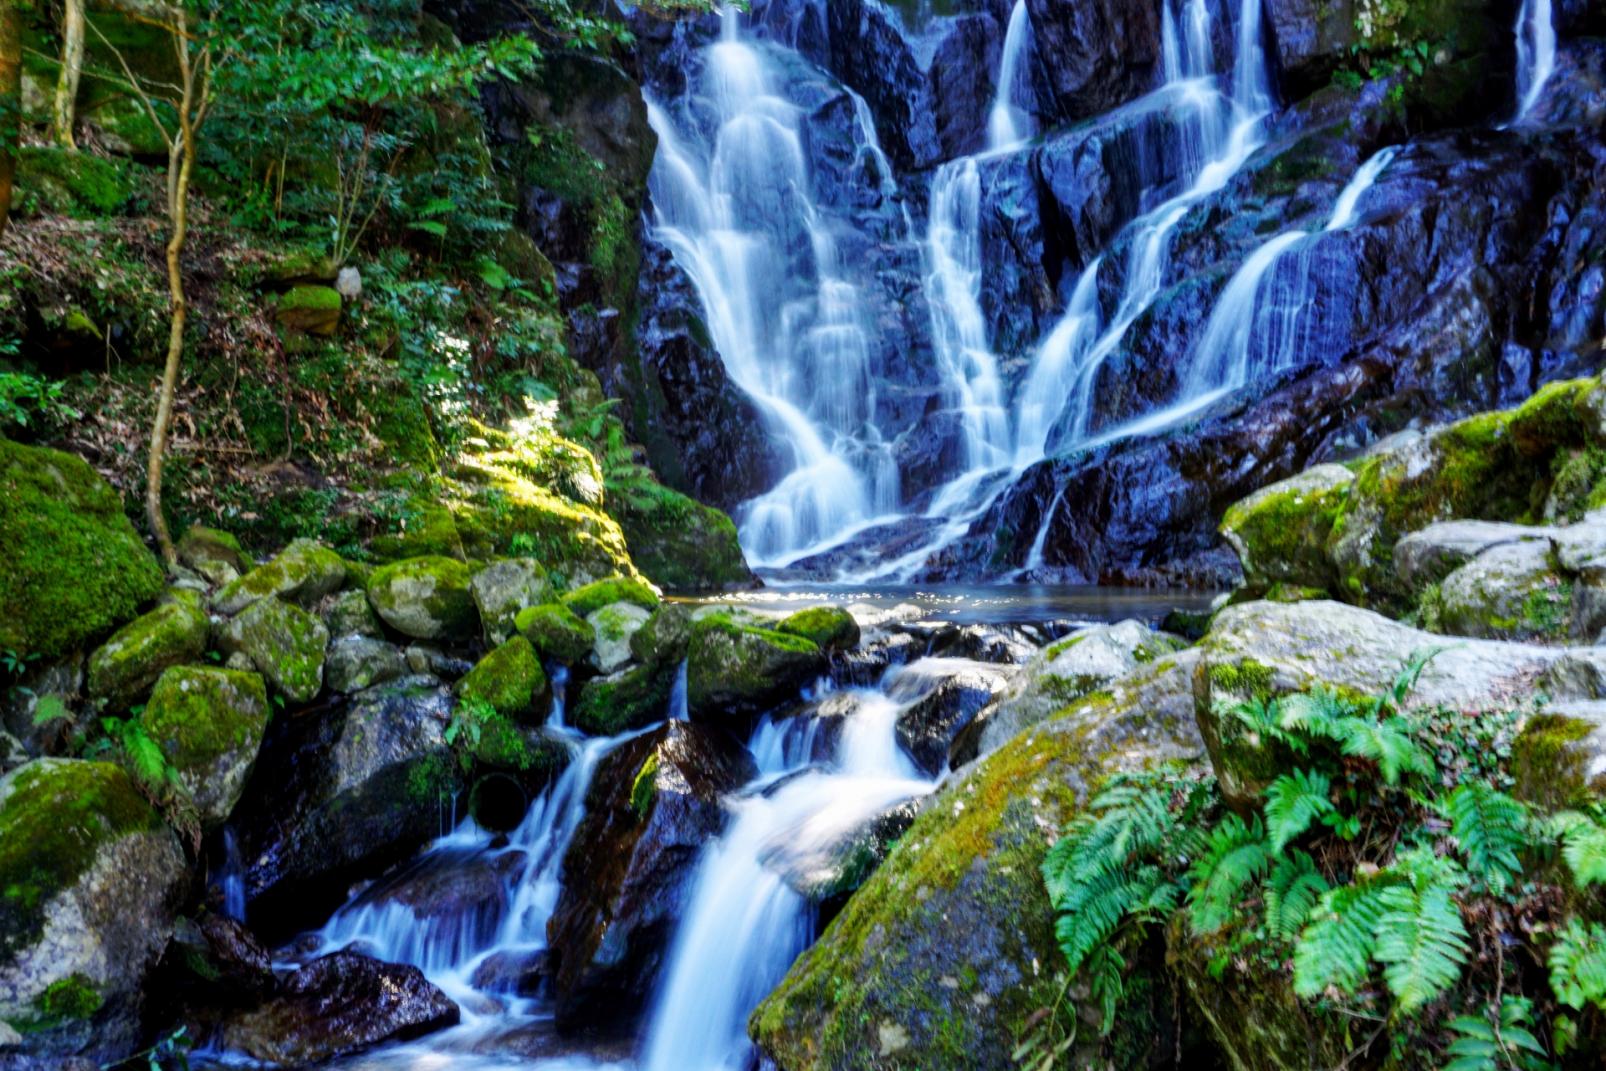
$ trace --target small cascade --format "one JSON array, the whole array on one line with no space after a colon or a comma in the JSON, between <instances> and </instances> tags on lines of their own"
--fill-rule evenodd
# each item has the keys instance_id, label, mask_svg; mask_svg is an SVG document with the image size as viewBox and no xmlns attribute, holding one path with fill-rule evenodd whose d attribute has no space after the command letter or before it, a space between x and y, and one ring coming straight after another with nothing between
<instances>
[{"instance_id":1,"label":"small cascade","mask_svg":"<svg viewBox=\"0 0 1606 1071\"><path fill-rule=\"evenodd\" d=\"M1015 102L1022 87L1031 92L1021 60L1029 53L1032 40L1031 24L1025 0L1015 0L1008 22L1003 45L996 93L988 118L987 145L990 150L997 150L1020 144L1032 135L1032 126L1029 114Z\"/></svg>"},{"instance_id":2,"label":"small cascade","mask_svg":"<svg viewBox=\"0 0 1606 1071\"><path fill-rule=\"evenodd\" d=\"M223 912L226 917L238 921L244 921L246 917L246 902L243 865L234 829L226 825L221 833L224 852L224 862L219 882L223 900Z\"/></svg>"},{"instance_id":3,"label":"small cascade","mask_svg":"<svg viewBox=\"0 0 1606 1071\"><path fill-rule=\"evenodd\" d=\"M831 227L813 199L798 108L782 96L762 50L742 39L736 8L725 9L722 38L706 49L703 80L679 103L649 102L649 119L660 140L649 184L655 211L653 233L671 252L698 292L711 338L733 382L757 404L775 438L791 449L792 467L778 485L736 510L742 545L754 565L783 565L897 507L898 471L875 423L876 404L866 315L858 287L850 281L837 253ZM892 180L891 170L864 115L856 124L862 161L874 164L878 189Z\"/></svg>"},{"instance_id":4,"label":"small cascade","mask_svg":"<svg viewBox=\"0 0 1606 1071\"><path fill-rule=\"evenodd\" d=\"M671 949L641 1062L644 1071L742 1071L752 1060L745 1024L752 1009L771 991L813 937L813 912L807 900L787 882L785 874L803 871L871 817L904 800L931 790L933 783L920 779L896 741L895 721L903 705L882 690L854 690L855 708L845 723L831 763L811 767L815 730L760 724L749 745L764 774L732 801L733 816L725 834L705 851L694 880L687 909Z\"/></svg>"},{"instance_id":5,"label":"small cascade","mask_svg":"<svg viewBox=\"0 0 1606 1071\"><path fill-rule=\"evenodd\" d=\"M1515 28L1517 60L1517 119L1521 119L1529 113L1538 101L1545 84L1554 72L1557 52L1557 41L1552 0L1522 0Z\"/></svg>"}]
</instances>

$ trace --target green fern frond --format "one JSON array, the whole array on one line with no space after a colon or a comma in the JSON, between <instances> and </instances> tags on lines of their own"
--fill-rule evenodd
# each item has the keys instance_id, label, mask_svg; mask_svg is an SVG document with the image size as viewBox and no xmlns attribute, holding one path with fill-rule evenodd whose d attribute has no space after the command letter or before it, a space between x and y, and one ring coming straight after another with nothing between
<instances>
[{"instance_id":1,"label":"green fern frond","mask_svg":"<svg viewBox=\"0 0 1606 1071\"><path fill-rule=\"evenodd\" d=\"M1108 944L1104 944L1094 951L1087 961L1090 994L1101 1010L1101 1035L1107 1036L1115 1025L1118 1007L1125 990L1124 985L1126 962L1117 950Z\"/></svg>"},{"instance_id":2,"label":"green fern frond","mask_svg":"<svg viewBox=\"0 0 1606 1071\"><path fill-rule=\"evenodd\" d=\"M1518 853L1527 840L1528 812L1524 805L1485 782L1471 781L1458 786L1446 799L1442 808L1472 875L1496 892L1503 891L1522 873Z\"/></svg>"},{"instance_id":3,"label":"green fern frond","mask_svg":"<svg viewBox=\"0 0 1606 1071\"><path fill-rule=\"evenodd\" d=\"M1497 1016L1459 1016L1449 1022L1448 1027L1455 1036L1446 1052L1452 1058L1443 1071L1493 1071L1544 1066L1545 1049L1531 1031L1533 1003L1525 998L1505 995Z\"/></svg>"},{"instance_id":4,"label":"green fern frond","mask_svg":"<svg viewBox=\"0 0 1606 1071\"><path fill-rule=\"evenodd\" d=\"M1384 966L1384 979L1397 999L1399 1012L1408 1016L1441 994L1459 979L1468 954L1467 932L1454 896L1463 878L1458 868L1422 848L1403 854L1392 868L1408 876L1408 881L1385 888L1381 894L1384 909L1377 923L1374 958Z\"/></svg>"},{"instance_id":5,"label":"green fern frond","mask_svg":"<svg viewBox=\"0 0 1606 1071\"><path fill-rule=\"evenodd\" d=\"M1196 933L1213 933L1229 921L1246 888L1260 880L1270 865L1272 853L1259 817L1247 824L1238 815L1228 815L1211 833L1207 852L1194 863L1188 872L1192 883L1189 894L1191 924Z\"/></svg>"},{"instance_id":6,"label":"green fern frond","mask_svg":"<svg viewBox=\"0 0 1606 1071\"><path fill-rule=\"evenodd\" d=\"M1598 923L1585 924L1574 918L1557 933L1548 958L1551 986L1558 1000L1577 1011L1589 1004L1606 1010L1606 928Z\"/></svg>"},{"instance_id":7,"label":"green fern frond","mask_svg":"<svg viewBox=\"0 0 1606 1071\"><path fill-rule=\"evenodd\" d=\"M1303 851L1296 851L1279 859L1267 882L1265 893L1265 908L1267 927L1273 937L1285 941L1294 941L1329 886L1326 880L1317 870L1311 857Z\"/></svg>"},{"instance_id":8,"label":"green fern frond","mask_svg":"<svg viewBox=\"0 0 1606 1071\"><path fill-rule=\"evenodd\" d=\"M1562 854L1573 874L1575 883L1582 889L1606 881L1606 825L1593 815L1577 811L1566 811L1553 816L1550 824L1562 840Z\"/></svg>"},{"instance_id":9,"label":"green fern frond","mask_svg":"<svg viewBox=\"0 0 1606 1071\"><path fill-rule=\"evenodd\" d=\"M1367 976L1376 940L1377 926L1385 910L1383 896L1396 879L1381 876L1364 882L1332 889L1322 896L1314 911L1312 921L1305 926L1294 949L1294 987L1297 994L1307 999L1317 997L1331 987L1347 994L1353 993Z\"/></svg>"},{"instance_id":10,"label":"green fern frond","mask_svg":"<svg viewBox=\"0 0 1606 1071\"><path fill-rule=\"evenodd\" d=\"M1285 733L1299 734L1312 739L1333 739L1337 731L1336 726L1341 719L1355 715L1355 706L1327 686L1319 685L1307 692L1289 695L1279 700L1278 713L1280 726Z\"/></svg>"},{"instance_id":11,"label":"green fern frond","mask_svg":"<svg viewBox=\"0 0 1606 1071\"><path fill-rule=\"evenodd\" d=\"M1387 785L1397 785L1404 774L1414 773L1430 779L1435 771L1434 763L1427 753L1418 746L1411 733L1409 723L1398 717L1390 717L1382 721L1373 721L1363 718L1351 717L1340 720L1337 727L1340 734L1339 745L1344 754L1374 762Z\"/></svg>"},{"instance_id":12,"label":"green fern frond","mask_svg":"<svg viewBox=\"0 0 1606 1071\"><path fill-rule=\"evenodd\" d=\"M1277 778L1266 788L1264 811L1267 834L1273 851L1280 852L1288 843L1304 833L1314 821L1335 808L1329 797L1331 789L1331 780L1319 771L1298 770Z\"/></svg>"}]
</instances>

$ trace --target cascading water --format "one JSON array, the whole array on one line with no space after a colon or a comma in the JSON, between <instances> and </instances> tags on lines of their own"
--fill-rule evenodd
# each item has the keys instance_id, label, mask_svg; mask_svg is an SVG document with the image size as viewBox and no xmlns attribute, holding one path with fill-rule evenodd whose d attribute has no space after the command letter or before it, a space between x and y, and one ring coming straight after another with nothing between
<instances>
[{"instance_id":1,"label":"cascading water","mask_svg":"<svg viewBox=\"0 0 1606 1071\"><path fill-rule=\"evenodd\" d=\"M1551 0L1522 0L1515 28L1517 59L1517 120L1527 115L1538 101L1545 84L1554 72L1557 52L1557 37Z\"/></svg>"},{"instance_id":2,"label":"cascading water","mask_svg":"<svg viewBox=\"0 0 1606 1071\"><path fill-rule=\"evenodd\" d=\"M1008 22L1002 50L998 82L995 97L988 118L988 149L996 150L1017 144L1031 136L1031 120L1027 112L1014 102L1024 80L1021 59L1029 53L1031 45L1031 23L1024 0L1015 0Z\"/></svg>"},{"instance_id":3,"label":"cascading water","mask_svg":"<svg viewBox=\"0 0 1606 1071\"><path fill-rule=\"evenodd\" d=\"M705 49L706 66L696 98L680 101L677 115L668 104L649 104L649 119L660 140L650 184L655 210L654 233L688 273L700 297L710 334L731 378L760 408L774 436L792 451L792 469L777 486L737 510L743 548L754 565L783 564L897 507L898 471L875 423L875 391L861 294L841 269L832 234L813 198L797 108L780 95L761 51L741 38L736 9L726 9L721 40ZM886 183L892 175L878 146L865 148ZM698 115L712 113L706 132L697 125Z\"/></svg>"}]
</instances>

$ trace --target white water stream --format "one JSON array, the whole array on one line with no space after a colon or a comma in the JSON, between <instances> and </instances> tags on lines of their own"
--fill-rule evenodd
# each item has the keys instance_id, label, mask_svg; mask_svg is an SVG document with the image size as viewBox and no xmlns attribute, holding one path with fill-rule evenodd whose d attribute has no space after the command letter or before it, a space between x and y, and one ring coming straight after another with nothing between
<instances>
[{"instance_id":1,"label":"white water stream","mask_svg":"<svg viewBox=\"0 0 1606 1071\"><path fill-rule=\"evenodd\" d=\"M1544 86L1556 68L1557 42L1552 0L1522 0L1515 28L1517 59L1517 120L1525 117L1538 101Z\"/></svg>"}]
</instances>

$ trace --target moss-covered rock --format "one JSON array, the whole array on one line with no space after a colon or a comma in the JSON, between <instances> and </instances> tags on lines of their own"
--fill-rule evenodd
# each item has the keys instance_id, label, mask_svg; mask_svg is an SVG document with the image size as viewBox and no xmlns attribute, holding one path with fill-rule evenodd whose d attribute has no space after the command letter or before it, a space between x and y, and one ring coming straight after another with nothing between
<instances>
[{"instance_id":1,"label":"moss-covered rock","mask_svg":"<svg viewBox=\"0 0 1606 1071\"><path fill-rule=\"evenodd\" d=\"M1290 582L1323 588L1332 586L1331 564L1326 552L1333 528L1355 482L1355 474L1342 465L1322 465L1261 490L1229 508L1222 521L1221 534L1237 552L1244 571L1246 589L1261 593L1274 584Z\"/></svg>"},{"instance_id":2,"label":"moss-covered rock","mask_svg":"<svg viewBox=\"0 0 1606 1071\"><path fill-rule=\"evenodd\" d=\"M646 664L656 665L677 664L686 660L693 622L691 610L684 604L667 602L660 605L630 638L630 650L635 659Z\"/></svg>"},{"instance_id":3,"label":"moss-covered rock","mask_svg":"<svg viewBox=\"0 0 1606 1071\"><path fill-rule=\"evenodd\" d=\"M390 627L408 636L419 639L470 638L478 629L478 614L470 587L472 575L468 566L454 559L441 557L419 557L397 562L378 568L369 580L368 596L377 612Z\"/></svg>"},{"instance_id":4,"label":"moss-covered rock","mask_svg":"<svg viewBox=\"0 0 1606 1071\"><path fill-rule=\"evenodd\" d=\"M212 828L226 821L243 792L255 762L270 715L265 687L260 675L213 668L174 667L162 675L139 719L147 735L159 745L204 824Z\"/></svg>"},{"instance_id":5,"label":"moss-covered rock","mask_svg":"<svg viewBox=\"0 0 1606 1071\"><path fill-rule=\"evenodd\" d=\"M857 621L845 610L830 605L803 610L788 616L775 625L775 630L809 639L825 651L844 651L853 649L860 641L861 631Z\"/></svg>"},{"instance_id":6,"label":"moss-covered rock","mask_svg":"<svg viewBox=\"0 0 1606 1071\"><path fill-rule=\"evenodd\" d=\"M613 736L667 718L677 668L656 665L637 665L607 676L596 677L584 683L569 715L572 723L583 732L597 736Z\"/></svg>"},{"instance_id":7,"label":"moss-covered rock","mask_svg":"<svg viewBox=\"0 0 1606 1071\"><path fill-rule=\"evenodd\" d=\"M590 654L595 639L593 627L563 604L550 603L529 608L518 613L515 619L516 631L530 642L541 657L571 665L584 661Z\"/></svg>"},{"instance_id":8,"label":"moss-covered rock","mask_svg":"<svg viewBox=\"0 0 1606 1071\"><path fill-rule=\"evenodd\" d=\"M237 539L229 533L217 529L196 525L187 530L177 544L176 551L180 562L200 574L213 584L222 585L230 583L250 568L250 563Z\"/></svg>"},{"instance_id":9,"label":"moss-covered rock","mask_svg":"<svg viewBox=\"0 0 1606 1071\"><path fill-rule=\"evenodd\" d=\"M324 336L333 335L338 328L342 303L341 295L332 287L316 285L299 285L280 296L275 307L275 317L281 326L292 331Z\"/></svg>"},{"instance_id":10,"label":"moss-covered rock","mask_svg":"<svg viewBox=\"0 0 1606 1071\"><path fill-rule=\"evenodd\" d=\"M176 837L119 767L107 763L46 759L27 764L0 781L0 1020L50 1033L64 1032L91 1051L123 1057L138 1035L137 1009L147 976L170 937L187 878L184 855ZM46 1019L49 1012L91 1010L92 1021L70 1023ZM68 988L81 995L67 1007Z\"/></svg>"},{"instance_id":11,"label":"moss-covered rock","mask_svg":"<svg viewBox=\"0 0 1606 1071\"><path fill-rule=\"evenodd\" d=\"M261 598L276 597L308 606L345 586L348 574L346 564L335 552L313 540L297 539L284 548L280 554L221 589L214 598L214 606L220 613L234 615Z\"/></svg>"},{"instance_id":12,"label":"moss-covered rock","mask_svg":"<svg viewBox=\"0 0 1606 1071\"><path fill-rule=\"evenodd\" d=\"M814 641L787 633L740 624L728 616L714 615L695 622L688 648L688 702L693 715L758 712L792 696L825 668L825 657Z\"/></svg>"},{"instance_id":13,"label":"moss-covered rock","mask_svg":"<svg viewBox=\"0 0 1606 1071\"><path fill-rule=\"evenodd\" d=\"M90 656L87 669L87 694L114 709L123 709L139 701L167 668L200 659L207 647L210 624L206 614L192 600L176 599L162 605L124 626Z\"/></svg>"},{"instance_id":14,"label":"moss-covered rock","mask_svg":"<svg viewBox=\"0 0 1606 1071\"><path fill-rule=\"evenodd\" d=\"M1180 759L1197 760L1201 750L1193 725L1187 668L1169 658L1157 661L1131 683L1120 682L1018 736L949 785L925 808L891 853L753 1014L748 1029L762 1049L787 1071L1005 1071L1016 1066L1011 1056L1029 1017L1061 995L1063 962L1053 934L1053 914L1038 870L1048 846L1094 790L1112 773ZM1171 996L1159 992L1130 994L1110 1039L1086 1030L1065 1066L1135 1068L1172 1055L1175 1039L1162 1030Z\"/></svg>"},{"instance_id":15,"label":"moss-covered rock","mask_svg":"<svg viewBox=\"0 0 1606 1071\"><path fill-rule=\"evenodd\" d=\"M725 513L665 488L654 488L652 495L623 493L610 499L609 511L620 523L637 567L656 584L673 591L719 591L753 584L753 575L742 552L735 525Z\"/></svg>"},{"instance_id":16,"label":"moss-covered rock","mask_svg":"<svg viewBox=\"0 0 1606 1071\"><path fill-rule=\"evenodd\" d=\"M133 187L126 165L86 152L68 150L52 146L23 146L18 155L15 185L18 204L25 211L90 219L116 214L131 198Z\"/></svg>"},{"instance_id":17,"label":"moss-covered rock","mask_svg":"<svg viewBox=\"0 0 1606 1071\"><path fill-rule=\"evenodd\" d=\"M220 644L226 652L244 654L278 694L293 703L309 703L322 691L325 657L329 638L328 631L320 620L301 608L274 598L259 599L230 622L220 633Z\"/></svg>"},{"instance_id":18,"label":"moss-covered rock","mask_svg":"<svg viewBox=\"0 0 1606 1071\"><path fill-rule=\"evenodd\" d=\"M162 590L163 574L156 558L137 537L114 490L83 461L67 453L0 440L0 547L4 547L5 567L0 570L0 649L52 659L90 644L130 618Z\"/></svg>"},{"instance_id":19,"label":"moss-covered rock","mask_svg":"<svg viewBox=\"0 0 1606 1071\"><path fill-rule=\"evenodd\" d=\"M631 641L651 616L650 611L628 601L620 601L600 607L586 616L586 621L592 628L595 641L588 661L599 672L610 673L627 663L632 658Z\"/></svg>"},{"instance_id":20,"label":"moss-covered rock","mask_svg":"<svg viewBox=\"0 0 1606 1071\"><path fill-rule=\"evenodd\" d=\"M1598 799L1606 790L1606 702L1595 700L1558 703L1527 719L1512 745L1510 768L1514 779L1513 794L1550 811L1578 806Z\"/></svg>"},{"instance_id":21,"label":"moss-covered rock","mask_svg":"<svg viewBox=\"0 0 1606 1071\"><path fill-rule=\"evenodd\" d=\"M614 603L623 602L631 603L649 611L655 609L660 601L658 594L649 586L636 579L625 577L612 577L587 584L567 593L562 600L563 604L580 617L586 617L597 610Z\"/></svg>"},{"instance_id":22,"label":"moss-covered rock","mask_svg":"<svg viewBox=\"0 0 1606 1071\"><path fill-rule=\"evenodd\" d=\"M550 602L556 594L543 568L532 559L504 559L476 572L471 582L471 590L488 643L501 644L516 632L516 617L521 610Z\"/></svg>"},{"instance_id":23,"label":"moss-covered rock","mask_svg":"<svg viewBox=\"0 0 1606 1071\"><path fill-rule=\"evenodd\" d=\"M368 599L365 590L351 589L340 593L332 597L323 608L323 620L331 636L336 637L357 636L375 638L382 638L384 634L381 622Z\"/></svg>"},{"instance_id":24,"label":"moss-covered rock","mask_svg":"<svg viewBox=\"0 0 1606 1071\"><path fill-rule=\"evenodd\" d=\"M460 698L484 701L503 717L518 718L540 714L536 706L550 700L546 679L534 647L524 636L518 635L487 653L470 672L456 683L456 692Z\"/></svg>"},{"instance_id":25,"label":"moss-covered rock","mask_svg":"<svg viewBox=\"0 0 1606 1071\"><path fill-rule=\"evenodd\" d=\"M408 670L406 659L398 647L382 639L356 634L349 634L333 639L327 647L325 659L325 682L330 691L347 695L403 676Z\"/></svg>"},{"instance_id":26,"label":"moss-covered rock","mask_svg":"<svg viewBox=\"0 0 1606 1071\"><path fill-rule=\"evenodd\" d=\"M1432 614L1434 630L1456 636L1508 639L1562 640L1570 633L1574 585L1557 570L1548 538L1510 542L1493 547L1451 572L1439 587Z\"/></svg>"}]
</instances>

